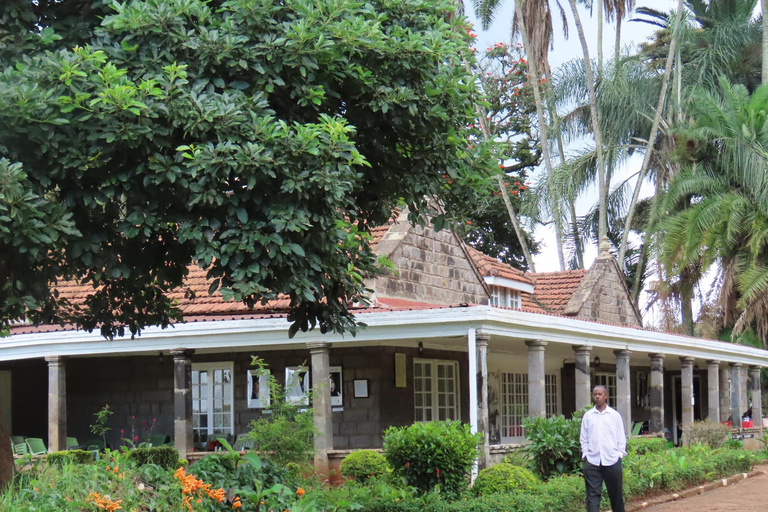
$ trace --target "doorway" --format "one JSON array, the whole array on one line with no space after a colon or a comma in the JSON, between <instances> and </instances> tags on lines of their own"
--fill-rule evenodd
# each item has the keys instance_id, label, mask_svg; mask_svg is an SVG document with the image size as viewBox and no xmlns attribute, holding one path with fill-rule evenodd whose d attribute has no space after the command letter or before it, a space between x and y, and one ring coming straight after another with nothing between
<instances>
[{"instance_id":1,"label":"doorway","mask_svg":"<svg viewBox=\"0 0 768 512\"><path fill-rule=\"evenodd\" d=\"M7 428L8 432L12 432L12 388L11 371L0 371L0 420L4 421L4 426Z\"/></svg>"}]
</instances>

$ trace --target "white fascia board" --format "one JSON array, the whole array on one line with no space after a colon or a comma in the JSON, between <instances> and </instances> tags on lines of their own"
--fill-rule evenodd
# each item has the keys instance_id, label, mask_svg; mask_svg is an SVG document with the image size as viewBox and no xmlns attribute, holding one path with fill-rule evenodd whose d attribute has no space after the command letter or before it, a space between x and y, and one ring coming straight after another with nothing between
<instances>
[{"instance_id":1,"label":"white fascia board","mask_svg":"<svg viewBox=\"0 0 768 512\"><path fill-rule=\"evenodd\" d=\"M356 320L368 326L359 330L357 336L333 334L322 335L317 331L299 333L292 339L287 338L289 324L285 318L207 321L178 324L174 327L165 329L149 327L133 340L127 337L106 341L97 332L68 331L14 335L0 340L0 361L37 358L49 355L73 356L154 353L180 348L212 351L226 349L236 351L259 347L305 348L308 341L323 341L335 344L391 344L397 340L440 339L466 336L470 328L480 329L494 336L519 339L539 339L554 343L582 345L611 349L627 349L636 353L661 353L670 357L685 356L768 367L768 351L747 346L626 327L603 324L570 318L483 306L367 313L357 315Z\"/></svg>"},{"instance_id":2,"label":"white fascia board","mask_svg":"<svg viewBox=\"0 0 768 512\"><path fill-rule=\"evenodd\" d=\"M534 294L534 286L530 284L512 280L495 276L484 277L485 282L490 286L497 286L520 291L531 294Z\"/></svg>"}]
</instances>

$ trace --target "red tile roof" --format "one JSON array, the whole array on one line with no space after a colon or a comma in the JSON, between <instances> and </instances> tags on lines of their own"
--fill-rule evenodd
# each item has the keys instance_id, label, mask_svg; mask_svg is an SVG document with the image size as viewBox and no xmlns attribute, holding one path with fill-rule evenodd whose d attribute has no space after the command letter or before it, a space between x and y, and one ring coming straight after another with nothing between
<instances>
[{"instance_id":1,"label":"red tile roof","mask_svg":"<svg viewBox=\"0 0 768 512\"><path fill-rule=\"evenodd\" d=\"M483 277L498 277L531 285L532 283L527 274L491 256L485 254L469 246L468 251L473 261Z\"/></svg>"},{"instance_id":2,"label":"red tile roof","mask_svg":"<svg viewBox=\"0 0 768 512\"><path fill-rule=\"evenodd\" d=\"M536 300L551 313L561 314L581 282L587 272L586 268L577 270L563 271L544 273L535 273L529 274L534 284L534 292Z\"/></svg>"}]
</instances>

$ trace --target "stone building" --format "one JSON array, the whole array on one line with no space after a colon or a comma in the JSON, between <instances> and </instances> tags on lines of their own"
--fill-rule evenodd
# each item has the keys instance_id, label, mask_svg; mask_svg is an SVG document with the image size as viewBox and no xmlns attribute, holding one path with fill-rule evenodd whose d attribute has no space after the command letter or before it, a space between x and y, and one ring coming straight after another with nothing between
<instances>
[{"instance_id":1,"label":"stone building","mask_svg":"<svg viewBox=\"0 0 768 512\"><path fill-rule=\"evenodd\" d=\"M677 441L678 426L708 417L720 421L747 410L747 384L751 375L753 413L760 416L759 369L768 365L768 352L751 347L645 330L616 263L610 255L602 254L589 270L526 274L465 246L455 234L410 225L403 214L395 222L373 231L376 251L393 262L393 271L371 280L371 306L357 308L357 319L368 325L355 336L307 332L289 339L285 300L248 310L243 304L208 295L204 271L193 269L184 288L173 293L186 320L169 329L149 328L136 337L106 341L97 334L56 326L16 326L10 337L0 340L0 409L14 434L46 438L50 450L62 449L67 435L87 440L94 413L107 403L113 411L108 440L114 446L130 433L143 437L148 429L171 437L183 455L208 448L210 439L247 432L249 423L269 411L270 398L250 365L253 355L264 359L273 375L288 388L292 399L301 403L308 389L313 388L317 451L316 464L324 468L351 449L380 447L383 429L419 421L459 419L486 434L483 463L524 440L523 417L572 413L590 404L592 385L605 384L630 433L636 423L651 432L667 431ZM78 302L87 294L87 287L61 286L59 292ZM188 288L197 293L193 300L184 293Z\"/></svg>"}]
</instances>

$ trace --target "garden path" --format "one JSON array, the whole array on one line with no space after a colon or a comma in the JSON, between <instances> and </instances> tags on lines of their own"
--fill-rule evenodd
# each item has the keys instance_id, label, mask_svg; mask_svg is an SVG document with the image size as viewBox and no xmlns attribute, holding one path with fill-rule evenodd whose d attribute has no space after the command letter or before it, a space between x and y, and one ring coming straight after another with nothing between
<instances>
[{"instance_id":1,"label":"garden path","mask_svg":"<svg viewBox=\"0 0 768 512\"><path fill-rule=\"evenodd\" d=\"M652 512L731 512L735 511L742 512L761 512L767 510L766 500L766 489L768 485L768 465L757 465L754 470L763 473L726 487L721 487L690 498L670 502L647 508L646 510Z\"/></svg>"}]
</instances>

